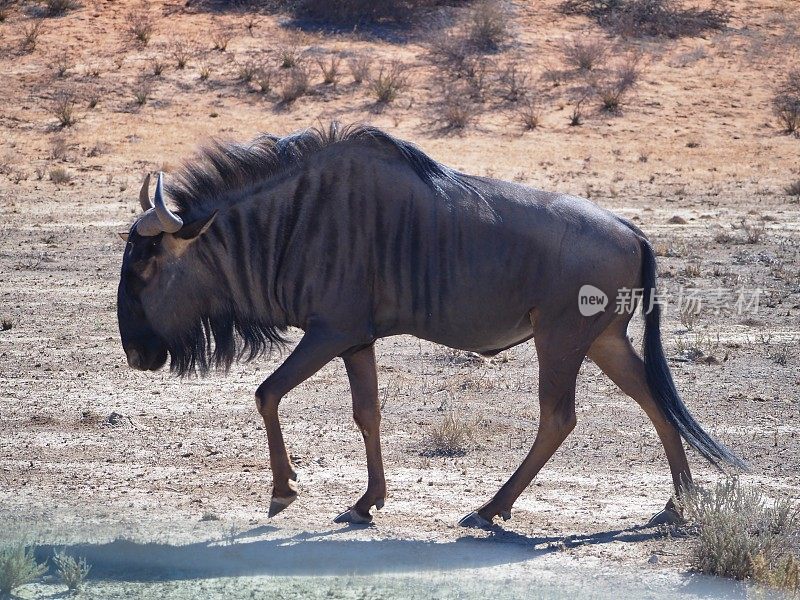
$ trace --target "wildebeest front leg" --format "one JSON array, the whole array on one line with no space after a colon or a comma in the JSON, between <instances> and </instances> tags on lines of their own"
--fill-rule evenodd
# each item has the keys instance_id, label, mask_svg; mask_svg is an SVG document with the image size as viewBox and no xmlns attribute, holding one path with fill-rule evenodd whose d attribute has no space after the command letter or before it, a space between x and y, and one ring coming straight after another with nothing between
<instances>
[{"instance_id":1,"label":"wildebeest front leg","mask_svg":"<svg viewBox=\"0 0 800 600\"><path fill-rule=\"evenodd\" d=\"M309 328L295 349L279 368L260 385L255 395L258 411L262 415L267 433L271 468L273 476L273 488L269 516L274 516L294 501L297 495L296 476L286 449L278 417L278 407L282 397L292 389L301 383L350 346L344 337L322 327Z\"/></svg>"},{"instance_id":2,"label":"wildebeest front leg","mask_svg":"<svg viewBox=\"0 0 800 600\"><path fill-rule=\"evenodd\" d=\"M382 460L379 429L381 420L374 346L370 346L343 358L351 387L354 420L361 431L365 443L368 474L368 485L366 493L349 509L336 517L335 522L367 523L373 520L369 510L374 506L378 509L383 508L386 492L386 487Z\"/></svg>"}]
</instances>

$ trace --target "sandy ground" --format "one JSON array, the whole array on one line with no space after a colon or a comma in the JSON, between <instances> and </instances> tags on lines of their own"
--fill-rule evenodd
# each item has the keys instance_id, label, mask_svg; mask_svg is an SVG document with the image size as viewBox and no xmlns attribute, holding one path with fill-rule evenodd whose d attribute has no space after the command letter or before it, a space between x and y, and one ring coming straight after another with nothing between
<instances>
[{"instance_id":1,"label":"sandy ground","mask_svg":"<svg viewBox=\"0 0 800 600\"><path fill-rule=\"evenodd\" d=\"M242 15L210 12L176 3L153 3L153 13L161 16L149 46L134 45L125 25L133 3L87 2L64 17L47 19L35 51L23 54L18 47L32 8L15 9L0 27L3 143L0 182L0 314L12 327L0 332L0 519L3 538L66 546L97 558L96 577L115 580L113 562L130 550L103 547L118 536L136 544L165 543L179 565L195 547L209 564L226 553L226 567L160 582L157 593L196 594L207 584L217 593L308 584L303 580L268 579L318 574L315 560L330 560L326 574L413 573L438 560L467 586L526 572L532 582L586 569L574 585L583 586L612 565L637 585L684 586L692 541L641 527L671 494L663 450L643 413L588 361L578 381L578 427L517 503L513 520L494 532L465 531L454 524L488 498L520 463L532 443L538 419L536 359L532 345L520 346L488 361L402 336L377 343L388 498L373 527L358 530L332 524L330 519L360 496L366 484L363 445L351 418L343 364L333 362L282 401L283 432L299 470L301 498L273 521L266 518L270 489L265 436L251 394L280 361L279 355L200 380L176 380L168 374L129 371L117 335L115 299L122 245L115 232L126 230L138 210L137 189L145 170L173 168L209 135L245 139L262 130L282 133L332 118L371 122L420 145L435 158L466 171L584 195L633 220L649 234L658 250L661 285L674 298L680 288L762 290L757 314L705 309L691 322L666 309L664 343L678 386L699 422L751 464L743 479L770 494L797 496L800 485L800 373L797 348L800 337L800 205L783 188L800 177L800 140L780 133L770 114L769 97L785 63L797 58L795 2L728 2L734 14L730 30L700 38L639 43L647 62L642 83L620 116L590 110L581 127L568 127L569 99L563 90L538 82L543 70L559 65L563 38L599 30L586 18L560 16L554 2L516 3L514 44L492 60L521 56L545 99L541 129L522 134L509 106L491 106L461 135L434 134L429 126L434 75L420 42L294 32L277 17L263 15L250 35ZM236 64L249 59L270 60L289 42L311 53L360 52L410 63L410 85L392 105L377 111L367 89L345 76L334 91L314 71L313 94L286 108L236 81ZM429 437L450 410L471 427L472 439L464 456L428 456ZM131 89L156 56L168 63L147 104L135 106ZM53 96L67 87L80 93L75 126L60 129L52 111ZM175 69L168 46L178 39L195 40L198 50L184 70ZM224 24L235 32L226 52L212 52L204 31ZM236 570L238 551L254 566L260 555L289 555L248 572ZM695 455L690 456L699 482L712 482L720 476ZM53 183L49 173L60 166L72 177L68 183ZM65 77L53 73L59 56L70 59ZM103 598L126 593L114 586L97 590ZM202 64L210 65L209 81L198 79ZM350 583L326 579L331 590ZM92 110L83 98L100 95ZM147 577L135 589L147 596Z\"/></svg>"}]
</instances>

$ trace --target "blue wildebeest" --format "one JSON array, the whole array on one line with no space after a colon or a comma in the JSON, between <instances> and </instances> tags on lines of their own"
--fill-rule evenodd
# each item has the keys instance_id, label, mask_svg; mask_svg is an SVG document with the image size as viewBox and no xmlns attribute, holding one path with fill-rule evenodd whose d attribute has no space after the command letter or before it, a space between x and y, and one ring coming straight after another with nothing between
<instances>
[{"instance_id":1,"label":"blue wildebeest","mask_svg":"<svg viewBox=\"0 0 800 600\"><path fill-rule=\"evenodd\" d=\"M157 370L169 359L173 372L184 374L229 367L235 359L250 360L285 342L282 334L289 325L304 330L303 338L282 364L256 391L256 403L266 427L273 481L270 517L288 506L297 496L296 475L286 450L278 418L280 398L337 356L343 359L351 386L354 417L366 445L368 484L366 493L336 521L370 522L372 507L382 508L386 492L379 435L380 418L374 342L385 336L409 334L454 348L490 356L533 338L539 361L540 424L533 446L519 468L490 500L461 523L484 526L498 516L509 519L512 504L574 428L576 376L587 355L649 416L664 446L677 494L692 480L681 437L712 463L742 464L731 452L711 438L690 415L675 388L661 345L658 304L652 302L656 276L655 256L643 233L632 224L586 200L506 182L463 174L437 163L414 146L369 126L343 128L333 125L327 130L309 130L281 138L263 134L248 145L213 143L164 185L160 173L152 202L146 178L139 197L144 213L131 227L124 254L118 294L118 314L122 343L131 368ZM613 300L625 289L643 289L645 327L643 359L638 356L625 333L634 309L580 311L578 296L584 285ZM660 518L678 517L670 502ZM166 208L167 196L178 208Z\"/></svg>"}]
</instances>

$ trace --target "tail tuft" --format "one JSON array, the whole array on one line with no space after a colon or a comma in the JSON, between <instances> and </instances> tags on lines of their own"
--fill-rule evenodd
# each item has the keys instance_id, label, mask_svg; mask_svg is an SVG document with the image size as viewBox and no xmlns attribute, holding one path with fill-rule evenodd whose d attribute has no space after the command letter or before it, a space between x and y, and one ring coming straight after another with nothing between
<instances>
[{"instance_id":1,"label":"tail tuft","mask_svg":"<svg viewBox=\"0 0 800 600\"><path fill-rule=\"evenodd\" d=\"M643 307L645 322L644 347L644 358L647 382L651 393L667 419L688 443L717 468L721 470L720 463L726 463L741 469L747 469L746 464L726 447L715 440L705 431L690 413L682 401L673 381L663 350L660 332L660 306L651 300L656 284L656 266L655 255L649 242L640 235L640 240L643 256L642 265Z\"/></svg>"}]
</instances>

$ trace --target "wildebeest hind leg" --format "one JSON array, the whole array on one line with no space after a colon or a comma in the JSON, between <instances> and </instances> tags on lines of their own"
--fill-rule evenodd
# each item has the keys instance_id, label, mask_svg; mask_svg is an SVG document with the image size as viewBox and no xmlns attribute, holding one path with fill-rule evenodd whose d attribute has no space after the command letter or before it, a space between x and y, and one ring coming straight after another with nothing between
<instances>
[{"instance_id":1,"label":"wildebeest hind leg","mask_svg":"<svg viewBox=\"0 0 800 600\"><path fill-rule=\"evenodd\" d=\"M572 337L557 325L543 332L538 331L534 337L539 361L539 385L540 419L539 428L532 448L520 466L488 503L459 521L462 526L486 526L498 515L508 520L513 503L564 441L576 425L575 406L576 379L586 351L574 349ZM565 345L568 339L570 346Z\"/></svg>"},{"instance_id":2,"label":"wildebeest hind leg","mask_svg":"<svg viewBox=\"0 0 800 600\"><path fill-rule=\"evenodd\" d=\"M278 417L278 406L283 396L316 372L327 363L349 347L354 345L353 341L322 326L311 326L295 349L278 369L260 385L255 395L258 410L263 418L267 434L273 482L272 499L269 510L269 517L274 516L294 501L297 495L296 475L289 458L284 441Z\"/></svg>"},{"instance_id":3,"label":"wildebeest hind leg","mask_svg":"<svg viewBox=\"0 0 800 600\"><path fill-rule=\"evenodd\" d=\"M589 351L589 356L612 381L625 393L636 401L643 409L653 424L664 448L671 472L675 492L678 497L684 488L691 485L692 477L680 435L673 425L668 422L653 399L647 383L644 363L632 346L626 334L627 319L620 319L603 332L592 345ZM680 517L673 503L671 499L664 510L651 519L651 524L679 521Z\"/></svg>"},{"instance_id":4,"label":"wildebeest hind leg","mask_svg":"<svg viewBox=\"0 0 800 600\"><path fill-rule=\"evenodd\" d=\"M335 522L367 523L373 520L369 510L374 506L379 509L383 506L386 493L386 487L381 452L381 446L379 430L381 420L374 346L371 345L343 358L351 387L354 419L362 434L366 450L368 477L367 491L351 508L336 517Z\"/></svg>"}]
</instances>

